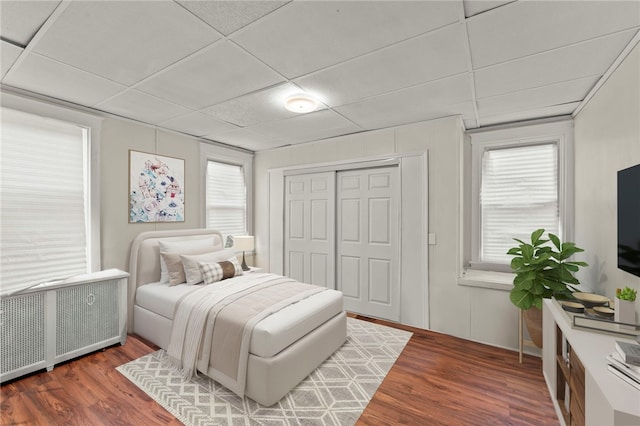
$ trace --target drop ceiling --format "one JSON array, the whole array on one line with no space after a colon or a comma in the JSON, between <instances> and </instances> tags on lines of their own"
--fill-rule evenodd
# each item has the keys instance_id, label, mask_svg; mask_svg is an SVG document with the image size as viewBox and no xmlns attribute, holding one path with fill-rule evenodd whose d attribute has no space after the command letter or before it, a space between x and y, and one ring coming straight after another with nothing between
<instances>
[{"instance_id":1,"label":"drop ceiling","mask_svg":"<svg viewBox=\"0 0 640 426\"><path fill-rule=\"evenodd\" d=\"M638 41L640 26L640 1L168 1L1 1L0 6L1 79L3 89L29 92L201 138L255 151L455 115L461 116L467 129L573 113L627 48ZM296 92L307 92L321 101L318 110L301 116L284 109L283 99Z\"/></svg>"}]
</instances>

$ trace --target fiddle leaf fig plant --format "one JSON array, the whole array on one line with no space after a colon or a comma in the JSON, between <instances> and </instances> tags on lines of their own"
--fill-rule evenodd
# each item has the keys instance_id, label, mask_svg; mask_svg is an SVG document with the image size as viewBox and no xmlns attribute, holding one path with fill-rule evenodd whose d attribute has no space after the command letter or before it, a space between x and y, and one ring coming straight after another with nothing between
<instances>
[{"instance_id":1,"label":"fiddle leaf fig plant","mask_svg":"<svg viewBox=\"0 0 640 426\"><path fill-rule=\"evenodd\" d=\"M579 268L588 266L587 262L567 260L576 253L585 251L571 242L562 243L556 235L548 232L548 239L543 239L544 229L538 229L531 234L531 242L529 243L513 238L519 245L510 249L507 254L514 256L511 262L511 268L516 275L513 282L514 286L510 293L510 300L516 307L525 310L535 307L542 310L542 299L553 297L560 299L567 299L575 290L574 285L580 285L579 280L573 275Z\"/></svg>"}]
</instances>

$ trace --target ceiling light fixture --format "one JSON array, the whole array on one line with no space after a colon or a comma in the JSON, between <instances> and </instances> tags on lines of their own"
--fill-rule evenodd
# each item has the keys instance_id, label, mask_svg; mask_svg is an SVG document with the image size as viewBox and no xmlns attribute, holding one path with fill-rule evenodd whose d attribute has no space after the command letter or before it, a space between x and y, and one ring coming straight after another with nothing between
<instances>
[{"instance_id":1,"label":"ceiling light fixture","mask_svg":"<svg viewBox=\"0 0 640 426\"><path fill-rule=\"evenodd\" d=\"M298 93L290 96L286 98L285 102L285 106L287 110L297 113L306 113L314 111L318 107L318 102L310 96L306 94L302 93Z\"/></svg>"}]
</instances>

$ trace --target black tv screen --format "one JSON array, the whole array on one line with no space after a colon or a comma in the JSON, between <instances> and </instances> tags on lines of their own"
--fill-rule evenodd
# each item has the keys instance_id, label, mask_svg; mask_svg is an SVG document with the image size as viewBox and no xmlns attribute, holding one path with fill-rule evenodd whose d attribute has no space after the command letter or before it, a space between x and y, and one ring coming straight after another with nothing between
<instances>
[{"instance_id":1,"label":"black tv screen","mask_svg":"<svg viewBox=\"0 0 640 426\"><path fill-rule=\"evenodd\" d=\"M618 171L617 213L618 217L618 268L640 277L640 163L638 165Z\"/></svg>"}]
</instances>

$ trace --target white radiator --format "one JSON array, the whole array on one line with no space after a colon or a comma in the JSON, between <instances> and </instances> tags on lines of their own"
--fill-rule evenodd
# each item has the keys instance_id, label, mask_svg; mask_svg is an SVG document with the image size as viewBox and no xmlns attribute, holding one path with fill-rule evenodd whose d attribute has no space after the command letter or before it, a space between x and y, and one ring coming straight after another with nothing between
<instances>
[{"instance_id":1,"label":"white radiator","mask_svg":"<svg viewBox=\"0 0 640 426\"><path fill-rule=\"evenodd\" d=\"M0 382L13 379L22 375L45 368L50 371L55 364L118 343L124 344L126 340L127 296L128 274L119 270L112 269L96 273L84 275L53 284L35 287L17 295L1 298L0 303Z\"/></svg>"}]
</instances>

